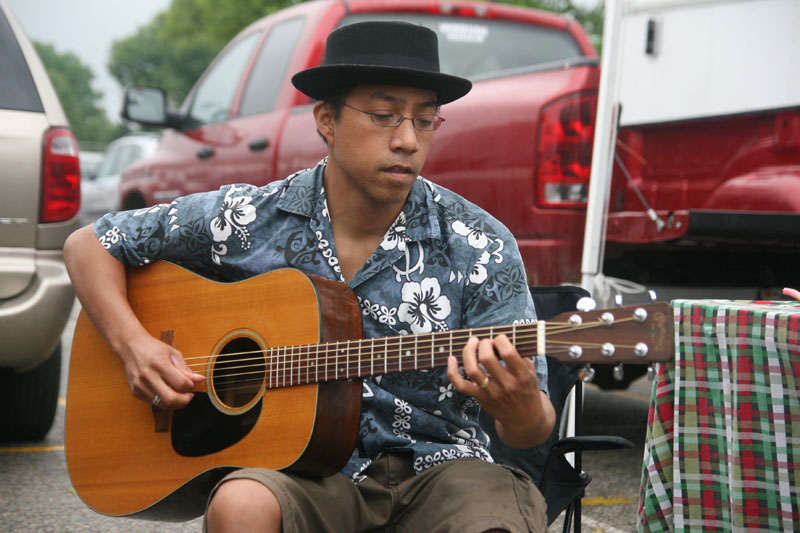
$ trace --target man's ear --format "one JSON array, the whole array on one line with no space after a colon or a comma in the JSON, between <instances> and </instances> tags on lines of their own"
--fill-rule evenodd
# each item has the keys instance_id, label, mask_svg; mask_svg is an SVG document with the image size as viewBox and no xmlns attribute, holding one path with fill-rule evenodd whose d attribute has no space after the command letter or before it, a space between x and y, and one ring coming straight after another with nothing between
<instances>
[{"instance_id":1,"label":"man's ear","mask_svg":"<svg viewBox=\"0 0 800 533\"><path fill-rule=\"evenodd\" d=\"M323 101L319 101L314 105L313 112L315 119L318 133L323 137L328 145L332 144L334 137L334 130L333 126L334 120L334 111L330 105Z\"/></svg>"}]
</instances>

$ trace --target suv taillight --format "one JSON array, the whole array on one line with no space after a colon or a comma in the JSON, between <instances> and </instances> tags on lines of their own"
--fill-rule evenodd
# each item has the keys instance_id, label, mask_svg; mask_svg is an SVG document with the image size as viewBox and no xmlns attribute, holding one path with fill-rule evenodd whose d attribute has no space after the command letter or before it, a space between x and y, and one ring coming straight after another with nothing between
<instances>
[{"instance_id":1,"label":"suv taillight","mask_svg":"<svg viewBox=\"0 0 800 533\"><path fill-rule=\"evenodd\" d=\"M543 207L584 207L587 200L597 102L596 95L575 94L556 101L543 108L539 139L537 189L538 204Z\"/></svg>"},{"instance_id":2,"label":"suv taillight","mask_svg":"<svg viewBox=\"0 0 800 533\"><path fill-rule=\"evenodd\" d=\"M66 221L76 215L80 206L80 173L78 144L72 132L66 128L52 128L45 133L43 141L42 180L42 196L40 216L40 223Z\"/></svg>"}]
</instances>

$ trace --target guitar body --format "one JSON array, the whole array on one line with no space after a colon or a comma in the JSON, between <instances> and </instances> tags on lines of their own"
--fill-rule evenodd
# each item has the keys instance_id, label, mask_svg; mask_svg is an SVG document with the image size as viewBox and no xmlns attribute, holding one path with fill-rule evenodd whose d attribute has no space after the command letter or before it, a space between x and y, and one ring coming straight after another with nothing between
<instances>
[{"instance_id":1,"label":"guitar body","mask_svg":"<svg viewBox=\"0 0 800 533\"><path fill-rule=\"evenodd\" d=\"M66 460L72 483L84 502L100 513L166 520L187 520L203 513L208 492L227 472L240 467L263 467L313 475L329 475L341 469L349 458L356 441L360 412L361 383L355 379L277 388L267 387L265 377L257 375L251 388L229 396L222 393L224 378L215 378L213 366L225 357L236 358L242 350L263 358L268 348L361 338L361 321L357 301L345 284L308 276L296 270L284 269L235 283L219 283L202 278L170 263L160 262L128 272L128 298L135 312L152 336L172 343L207 381L196 386L194 399L187 408L172 412L155 409L131 395L122 363L82 311L74 333L67 395L65 441Z\"/></svg>"}]
</instances>

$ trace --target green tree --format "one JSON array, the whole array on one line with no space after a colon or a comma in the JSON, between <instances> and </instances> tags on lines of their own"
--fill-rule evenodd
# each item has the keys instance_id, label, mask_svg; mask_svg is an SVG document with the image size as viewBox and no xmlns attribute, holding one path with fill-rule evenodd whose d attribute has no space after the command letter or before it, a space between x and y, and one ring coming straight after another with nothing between
<instances>
[{"instance_id":1,"label":"green tree","mask_svg":"<svg viewBox=\"0 0 800 533\"><path fill-rule=\"evenodd\" d=\"M125 132L124 128L111 123L100 105L103 94L91 86L94 76L90 68L71 52L63 53L58 52L53 45L46 43L34 42L35 47L53 84L71 127L79 142L105 144Z\"/></svg>"},{"instance_id":2,"label":"green tree","mask_svg":"<svg viewBox=\"0 0 800 533\"><path fill-rule=\"evenodd\" d=\"M249 24L270 13L296 2L289 0L240 0L236 2L219 2L212 0L173 0L167 10L159 14L147 25L139 29L136 34L113 43L109 71L123 86L140 85L158 86L166 90L172 105L176 105L183 100L196 80L214 57L232 37Z\"/></svg>"}]
</instances>

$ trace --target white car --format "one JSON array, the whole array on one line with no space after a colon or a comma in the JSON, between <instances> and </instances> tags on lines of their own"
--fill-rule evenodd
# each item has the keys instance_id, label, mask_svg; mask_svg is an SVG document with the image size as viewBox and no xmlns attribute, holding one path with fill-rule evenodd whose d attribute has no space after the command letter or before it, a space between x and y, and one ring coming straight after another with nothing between
<instances>
[{"instance_id":1,"label":"white car","mask_svg":"<svg viewBox=\"0 0 800 533\"><path fill-rule=\"evenodd\" d=\"M132 163L155 152L159 139L157 134L143 132L141 133L129 134L115 140L109 144L104 153L102 161L96 173L83 177L81 187L82 191L80 220L84 224L88 224L107 213L119 210L119 188L122 171Z\"/></svg>"}]
</instances>

